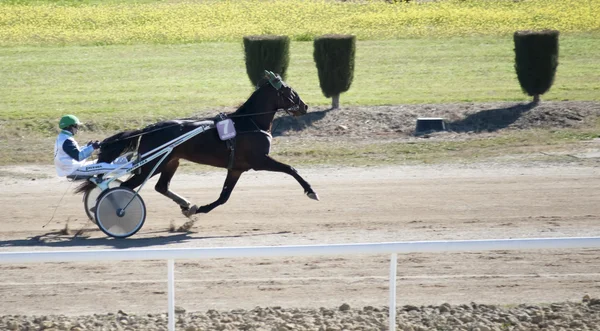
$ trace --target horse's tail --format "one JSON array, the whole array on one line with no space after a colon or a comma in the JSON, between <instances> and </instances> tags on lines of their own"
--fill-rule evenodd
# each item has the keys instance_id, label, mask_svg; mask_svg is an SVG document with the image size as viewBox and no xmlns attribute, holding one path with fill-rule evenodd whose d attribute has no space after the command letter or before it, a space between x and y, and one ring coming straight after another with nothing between
<instances>
[{"instance_id":1,"label":"horse's tail","mask_svg":"<svg viewBox=\"0 0 600 331\"><path fill-rule=\"evenodd\" d=\"M83 193L92 189L96 187L96 184L86 180L75 189L75 194L82 193Z\"/></svg>"}]
</instances>

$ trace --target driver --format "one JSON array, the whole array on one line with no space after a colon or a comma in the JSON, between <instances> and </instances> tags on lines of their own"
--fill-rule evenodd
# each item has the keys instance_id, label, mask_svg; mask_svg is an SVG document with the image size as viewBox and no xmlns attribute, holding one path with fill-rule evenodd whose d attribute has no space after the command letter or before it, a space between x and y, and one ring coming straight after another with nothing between
<instances>
[{"instance_id":1,"label":"driver","mask_svg":"<svg viewBox=\"0 0 600 331\"><path fill-rule=\"evenodd\" d=\"M59 127L61 131L56 140L54 151L54 161L57 173L61 177L65 176L86 178L96 175L103 174L121 167L125 169L131 166L122 166L129 161L124 157L120 157L111 163L97 163L97 160L87 160L95 150L101 147L99 141L91 141L81 149L73 137L78 131L80 125L82 124L76 116L72 115L64 115L59 122Z\"/></svg>"}]
</instances>

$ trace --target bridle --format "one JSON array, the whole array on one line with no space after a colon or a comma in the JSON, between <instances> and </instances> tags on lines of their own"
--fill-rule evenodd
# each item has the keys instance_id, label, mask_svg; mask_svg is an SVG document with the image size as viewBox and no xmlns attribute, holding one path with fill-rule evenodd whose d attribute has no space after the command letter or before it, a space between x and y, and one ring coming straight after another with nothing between
<instances>
[{"instance_id":1,"label":"bridle","mask_svg":"<svg viewBox=\"0 0 600 331\"><path fill-rule=\"evenodd\" d=\"M256 88L262 87L268 83L276 89L278 98L287 99L292 106L284 109L278 109L273 112L277 112L283 110L289 115L293 116L294 112L300 111L299 110L300 105L293 100L292 96L293 90L287 84L283 82L279 76L267 71L265 79L268 79ZM284 94L284 88L288 88L290 90L290 94Z\"/></svg>"},{"instance_id":2,"label":"bridle","mask_svg":"<svg viewBox=\"0 0 600 331\"><path fill-rule=\"evenodd\" d=\"M290 116L294 116L294 113L299 111L300 107L299 103L300 99L298 98L299 102L295 102L292 97L292 90L290 87L290 94L285 93L283 88L278 88L276 86L272 86L277 89L277 97L288 101L292 106L285 108L279 108L273 111L270 111L258 113L246 114L228 115L229 118L233 118L250 117L249 119L256 128L261 132L268 132L262 129L252 118L253 116L260 115L276 113L284 111ZM267 84L269 82L265 82L265 83L259 86L259 88ZM286 85L282 84L282 87L284 86L289 87ZM273 129L269 131L275 131Z\"/></svg>"}]
</instances>

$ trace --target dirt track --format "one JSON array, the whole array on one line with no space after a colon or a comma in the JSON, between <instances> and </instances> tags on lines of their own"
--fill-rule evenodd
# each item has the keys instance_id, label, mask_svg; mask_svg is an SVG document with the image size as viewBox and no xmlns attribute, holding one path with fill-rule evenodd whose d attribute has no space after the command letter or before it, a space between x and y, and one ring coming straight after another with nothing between
<instances>
[{"instance_id":1,"label":"dirt track","mask_svg":"<svg viewBox=\"0 0 600 331\"><path fill-rule=\"evenodd\" d=\"M376 168L298 168L300 174L311 183L322 200L318 202L309 200L291 177L277 174L251 172L243 176L227 204L198 219L191 233L168 233L169 224L181 225L185 222L174 203L152 191L152 182L141 192L148 207L149 216L141 232L128 240L110 240L86 221L80 197L68 193L61 202L53 221L43 228L69 184L57 178L32 180L2 178L0 193L0 251L96 249L138 247L199 247L341 243L422 240L582 236L600 236L600 169L586 166L518 166L486 164L470 166L447 165ZM354 307L367 305L382 306L387 304L389 256L342 256L286 259L181 261L176 262L176 304L189 310L251 308L258 306L309 307L336 307L345 302ZM580 300L585 293L598 297L600 293L599 250L541 251L400 255L398 270L398 304L483 303L504 304ZM166 310L166 261L143 262L0 265L0 311L4 314L76 314L118 312L157 312ZM216 199L225 172L175 176L172 188L196 203L206 203ZM76 237L58 234L68 220L70 230L89 229ZM51 168L37 169L29 168L28 172L53 173Z\"/></svg>"}]
</instances>

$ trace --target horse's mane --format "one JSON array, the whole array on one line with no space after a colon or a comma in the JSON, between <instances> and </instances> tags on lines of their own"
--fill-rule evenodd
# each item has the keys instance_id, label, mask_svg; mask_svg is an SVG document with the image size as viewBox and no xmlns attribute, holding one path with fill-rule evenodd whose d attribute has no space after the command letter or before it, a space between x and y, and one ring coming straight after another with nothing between
<instances>
[{"instance_id":1,"label":"horse's mane","mask_svg":"<svg viewBox=\"0 0 600 331\"><path fill-rule=\"evenodd\" d=\"M264 78L263 78L257 83L257 87L255 90L245 102L238 107L236 111L232 113L237 115L250 113L249 112L254 108L254 104L256 101L259 90L268 83L268 79Z\"/></svg>"}]
</instances>

